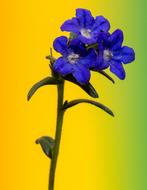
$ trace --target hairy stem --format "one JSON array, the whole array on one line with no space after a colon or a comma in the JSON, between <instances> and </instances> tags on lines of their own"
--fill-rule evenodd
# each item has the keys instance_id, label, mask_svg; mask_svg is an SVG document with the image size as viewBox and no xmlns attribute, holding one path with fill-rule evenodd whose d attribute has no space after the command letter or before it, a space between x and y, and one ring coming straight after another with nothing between
<instances>
[{"instance_id":1,"label":"hairy stem","mask_svg":"<svg viewBox=\"0 0 147 190\"><path fill-rule=\"evenodd\" d=\"M60 143L62 128L63 118L64 114L64 110L62 110L63 103L64 91L64 80L63 83L57 85L58 91L58 97L57 114L57 118L56 129L55 140L55 144L53 152L53 156L51 160L50 170L49 183L48 190L54 190L55 173L56 169L58 155L59 151Z\"/></svg>"}]
</instances>

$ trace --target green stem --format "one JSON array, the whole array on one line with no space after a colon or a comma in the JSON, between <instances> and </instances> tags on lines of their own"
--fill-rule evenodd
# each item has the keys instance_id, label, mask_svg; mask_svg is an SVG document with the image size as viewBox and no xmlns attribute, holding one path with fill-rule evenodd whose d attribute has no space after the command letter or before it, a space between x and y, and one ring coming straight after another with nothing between
<instances>
[{"instance_id":1,"label":"green stem","mask_svg":"<svg viewBox=\"0 0 147 190\"><path fill-rule=\"evenodd\" d=\"M50 170L49 183L48 190L54 190L55 173L56 169L57 160L59 151L60 143L62 128L63 118L64 114L64 110L62 110L63 103L64 91L64 80L63 83L59 84L58 83L57 89L58 87L58 97L57 114L57 118L56 129L55 140L55 144L53 152L53 156L51 160Z\"/></svg>"},{"instance_id":2,"label":"green stem","mask_svg":"<svg viewBox=\"0 0 147 190\"><path fill-rule=\"evenodd\" d=\"M96 43L94 44L92 44L87 46L87 50L89 50L91 48L97 49L98 48L98 44Z\"/></svg>"}]
</instances>

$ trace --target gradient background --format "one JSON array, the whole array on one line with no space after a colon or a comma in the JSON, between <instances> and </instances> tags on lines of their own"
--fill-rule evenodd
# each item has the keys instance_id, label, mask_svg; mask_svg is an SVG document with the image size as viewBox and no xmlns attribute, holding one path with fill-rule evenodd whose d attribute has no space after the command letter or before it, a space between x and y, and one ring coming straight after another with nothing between
<instances>
[{"instance_id":1,"label":"gradient background","mask_svg":"<svg viewBox=\"0 0 147 190\"><path fill-rule=\"evenodd\" d=\"M1 29L0 30L0 44L1 62L0 77L1 85L0 90L1 98L0 103L1 113L0 126L1 124L0 141L0 189L5 190L47 190L48 178L49 161L42 151L40 147L34 143L37 138L43 135L54 135L56 115L56 86L48 86L39 90L29 103L26 100L26 96L30 87L36 82L49 74L48 61L44 58L48 54L54 38L67 33L61 33L59 28L63 21L74 16L76 8L81 7L90 9L94 15L103 15L111 21L111 31L117 28L121 28L124 32L125 38L125 44L134 48L136 52L136 61L132 64L126 65L127 76L125 81L121 81L116 78L116 84L114 85L106 79L95 73L92 76L91 81L100 94L99 101L110 107L116 115L114 119L100 110L87 104L82 104L69 110L65 115L61 146L56 175L55 190L147 190L147 139L146 141L147 130L146 109L147 105L146 101L147 93L146 89L147 53L147 19L146 10L147 4L146 0L73 0L64 1L58 0L52 1L46 0L42 1L28 0L7 0L1 1L0 8ZM67 82L65 96L68 100L81 97L85 98L89 97L80 88Z\"/></svg>"}]
</instances>

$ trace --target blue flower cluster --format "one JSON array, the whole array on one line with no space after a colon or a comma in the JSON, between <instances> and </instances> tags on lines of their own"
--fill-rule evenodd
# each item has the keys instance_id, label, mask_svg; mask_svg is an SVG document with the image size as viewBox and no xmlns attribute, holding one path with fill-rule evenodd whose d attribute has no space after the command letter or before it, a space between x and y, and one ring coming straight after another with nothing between
<instances>
[{"instance_id":1,"label":"blue flower cluster","mask_svg":"<svg viewBox=\"0 0 147 190\"><path fill-rule=\"evenodd\" d=\"M83 84L87 84L90 79L90 70L101 71L109 67L111 72L121 79L125 79L125 71L122 65L132 62L135 58L135 54L133 49L129 47L122 45L123 41L123 33L120 29L115 30L112 34L109 32L110 24L108 20L102 16L97 16L94 18L89 10L78 8L80 9L76 9L76 16L71 19L64 22L61 27L61 30L70 32L74 37L68 39L67 37L63 36L56 38L53 44L55 50L61 54L62 56L57 59L53 65L53 70L57 73L64 77L70 73L75 78L78 83Z\"/></svg>"}]
</instances>

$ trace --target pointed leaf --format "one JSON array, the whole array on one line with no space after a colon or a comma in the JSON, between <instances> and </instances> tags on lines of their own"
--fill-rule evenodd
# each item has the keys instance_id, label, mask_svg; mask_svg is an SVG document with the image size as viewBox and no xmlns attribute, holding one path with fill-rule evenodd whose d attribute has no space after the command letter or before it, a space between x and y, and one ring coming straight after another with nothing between
<instances>
[{"instance_id":1,"label":"pointed leaf","mask_svg":"<svg viewBox=\"0 0 147 190\"><path fill-rule=\"evenodd\" d=\"M108 79L114 84L115 82L113 78L109 76L106 72L103 71L99 71L99 73L106 77Z\"/></svg>"},{"instance_id":2,"label":"pointed leaf","mask_svg":"<svg viewBox=\"0 0 147 190\"><path fill-rule=\"evenodd\" d=\"M43 151L46 155L48 157L52 159L54 144L55 144L54 139L50 138L52 137L46 136L42 136L44 137L40 137L40 138L36 140L36 144L40 144Z\"/></svg>"},{"instance_id":3,"label":"pointed leaf","mask_svg":"<svg viewBox=\"0 0 147 190\"><path fill-rule=\"evenodd\" d=\"M104 76L114 84L115 83L114 79L105 72L103 71L98 71L93 69L92 71L98 72L99 73L103 75Z\"/></svg>"},{"instance_id":4,"label":"pointed leaf","mask_svg":"<svg viewBox=\"0 0 147 190\"><path fill-rule=\"evenodd\" d=\"M90 83L83 85L79 84L72 75L66 75L66 77L64 77L64 79L69 81L72 82L77 85L81 88L89 95L94 98L98 98L99 97L97 92L94 88Z\"/></svg>"},{"instance_id":5,"label":"pointed leaf","mask_svg":"<svg viewBox=\"0 0 147 190\"><path fill-rule=\"evenodd\" d=\"M80 103L88 103L96 106L100 108L112 116L114 116L113 112L107 107L104 105L98 102L92 100L84 99L79 99L75 100L68 102L66 100L63 106L63 109L66 109L76 105Z\"/></svg>"},{"instance_id":6,"label":"pointed leaf","mask_svg":"<svg viewBox=\"0 0 147 190\"><path fill-rule=\"evenodd\" d=\"M38 82L34 85L32 87L28 93L27 98L27 100L30 100L34 93L41 87L45 85L56 85L61 83L62 81L59 80L53 77L47 77Z\"/></svg>"},{"instance_id":7,"label":"pointed leaf","mask_svg":"<svg viewBox=\"0 0 147 190\"><path fill-rule=\"evenodd\" d=\"M92 83L89 83L85 85L79 85L80 87L92 97L94 98L98 98L99 96L97 92L91 84Z\"/></svg>"}]
</instances>

